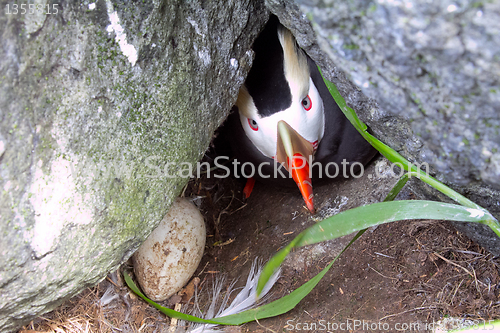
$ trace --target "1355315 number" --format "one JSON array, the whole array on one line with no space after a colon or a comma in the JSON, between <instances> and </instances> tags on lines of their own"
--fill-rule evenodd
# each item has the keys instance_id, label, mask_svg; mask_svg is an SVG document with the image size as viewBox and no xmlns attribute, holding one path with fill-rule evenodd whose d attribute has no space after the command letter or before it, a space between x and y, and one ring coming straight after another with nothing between
<instances>
[{"instance_id":1,"label":"1355315 number","mask_svg":"<svg viewBox=\"0 0 500 333\"><path fill-rule=\"evenodd\" d=\"M48 4L44 5L40 4L6 4L6 15L25 15L42 14L50 15L59 13L59 4Z\"/></svg>"}]
</instances>

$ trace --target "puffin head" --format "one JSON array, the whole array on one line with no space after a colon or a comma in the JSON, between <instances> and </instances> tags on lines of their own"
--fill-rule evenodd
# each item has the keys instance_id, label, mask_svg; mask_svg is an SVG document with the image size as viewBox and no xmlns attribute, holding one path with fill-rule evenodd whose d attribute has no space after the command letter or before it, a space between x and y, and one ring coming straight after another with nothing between
<instances>
[{"instance_id":1,"label":"puffin head","mask_svg":"<svg viewBox=\"0 0 500 333\"><path fill-rule=\"evenodd\" d=\"M316 149L324 134L325 128L325 116L323 102L317 89L311 78L306 55L298 46L291 32L282 26L277 20L274 24L268 24L254 45L255 57L253 65L245 83L240 90L236 104L238 108L240 121L245 134L254 146L266 157L274 159L283 164L290 173L298 186L309 210L314 213L312 185L309 175L309 161L313 159Z\"/></svg>"}]
</instances>

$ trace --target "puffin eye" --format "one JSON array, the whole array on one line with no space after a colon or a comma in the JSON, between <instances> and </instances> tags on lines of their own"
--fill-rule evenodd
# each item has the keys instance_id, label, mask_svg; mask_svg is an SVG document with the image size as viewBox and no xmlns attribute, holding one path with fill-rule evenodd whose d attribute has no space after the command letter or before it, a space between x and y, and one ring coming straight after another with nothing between
<instances>
[{"instance_id":1,"label":"puffin eye","mask_svg":"<svg viewBox=\"0 0 500 333\"><path fill-rule=\"evenodd\" d=\"M252 119L248 119L248 123L251 129L255 131L259 130L258 129L258 125L256 121Z\"/></svg>"},{"instance_id":2,"label":"puffin eye","mask_svg":"<svg viewBox=\"0 0 500 333\"><path fill-rule=\"evenodd\" d=\"M303 108L307 111L309 111L312 107L312 103L310 97L307 95L302 101Z\"/></svg>"}]
</instances>

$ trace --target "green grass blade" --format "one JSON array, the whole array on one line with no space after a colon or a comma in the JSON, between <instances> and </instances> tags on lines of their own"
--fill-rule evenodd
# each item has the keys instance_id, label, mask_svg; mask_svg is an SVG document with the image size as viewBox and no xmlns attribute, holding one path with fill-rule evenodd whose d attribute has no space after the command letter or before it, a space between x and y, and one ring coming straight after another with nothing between
<instances>
[{"instance_id":1,"label":"green grass blade","mask_svg":"<svg viewBox=\"0 0 500 333\"><path fill-rule=\"evenodd\" d=\"M328 265L318 274L288 295L286 295L277 300L263 306L243 312L238 314L225 317L217 318L219 320L225 320L234 319L231 317L237 317L238 320L243 320L240 322L232 321L237 325L258 319L262 319L276 316L287 312L295 307L303 298L309 294L311 290L315 287L333 264L335 262L333 261Z\"/></svg>"},{"instance_id":2,"label":"green grass blade","mask_svg":"<svg viewBox=\"0 0 500 333\"><path fill-rule=\"evenodd\" d=\"M261 319L276 316L286 312L294 308L317 284L332 265L336 258L329 265L318 274L300 287L295 290L291 293L271 303L233 315L207 320L173 310L160 305L146 297L138 288L128 274L124 271L124 277L126 283L132 291L142 298L148 303L156 308L161 312L170 317L200 323L226 325L239 325L257 319Z\"/></svg>"},{"instance_id":3,"label":"green grass blade","mask_svg":"<svg viewBox=\"0 0 500 333\"><path fill-rule=\"evenodd\" d=\"M482 211L486 215L483 219L483 223L487 225L495 232L498 237L500 237L500 225L498 220L487 210L471 201L455 191L431 177L425 174L410 172L409 176L419 177L418 178L431 186L454 200L463 205L470 208Z\"/></svg>"},{"instance_id":4,"label":"green grass blade","mask_svg":"<svg viewBox=\"0 0 500 333\"><path fill-rule=\"evenodd\" d=\"M276 271L280 266L282 262L292 249L296 246L297 242L299 242L301 238L303 233L301 233L292 240L286 247L282 249L269 260L264 267L259 278L256 292L258 297L260 295L265 285L270 278Z\"/></svg>"},{"instance_id":5,"label":"green grass blade","mask_svg":"<svg viewBox=\"0 0 500 333\"><path fill-rule=\"evenodd\" d=\"M151 300L142 293L136 285L128 274L124 271L123 273L125 281L127 285L132 291L143 299L148 303L159 310L159 311L172 318L174 318L200 323L215 324L219 324L218 322L210 320L206 320L198 317L182 313L162 306Z\"/></svg>"},{"instance_id":6,"label":"green grass blade","mask_svg":"<svg viewBox=\"0 0 500 333\"><path fill-rule=\"evenodd\" d=\"M263 308L267 306L275 308L274 312L270 312L265 318L273 316L272 313L277 313L274 315L278 315L286 312L292 309L312 290L331 267L336 260L368 229L364 228L357 233L353 238L325 269L298 289L276 301L267 305L263 306ZM308 231L308 229L300 234L290 242L288 246L281 250L267 262L263 270L268 272L266 275L262 274L259 278L259 285L264 286L272 275L281 264L286 256L299 242ZM406 183L409 175L405 174L385 198L384 202L394 201L394 199ZM263 287L259 290L259 294Z\"/></svg>"},{"instance_id":7,"label":"green grass blade","mask_svg":"<svg viewBox=\"0 0 500 333\"><path fill-rule=\"evenodd\" d=\"M306 229L302 236L300 241L296 244L297 247L337 238L369 227L385 223L402 220L417 219L429 219L484 223L485 215L485 211L453 204L421 200L410 200L408 201L394 201L377 203L348 210L328 218Z\"/></svg>"},{"instance_id":8,"label":"green grass blade","mask_svg":"<svg viewBox=\"0 0 500 333\"><path fill-rule=\"evenodd\" d=\"M289 294L284 296L277 300L270 303L254 309L248 310L239 314L217 318L217 320L230 321L237 325L257 319L262 319L276 316L287 312L294 308L303 298L309 294L311 290L315 287L332 266L333 264L347 248L353 244L362 234L365 230L361 230L344 248L322 271L298 288ZM300 235L295 238L299 239ZM244 320L240 322L239 320Z\"/></svg>"},{"instance_id":9,"label":"green grass blade","mask_svg":"<svg viewBox=\"0 0 500 333\"><path fill-rule=\"evenodd\" d=\"M279 256L275 255L266 265L263 269L273 272L279 267L293 247L299 247L333 239L380 224L401 220L418 219L424 219L447 220L469 222L477 222L484 223L485 214L483 210L452 204L431 201L417 200L411 200L409 201L388 201L359 207L345 211L330 217L308 228L299 235L284 249L279 252ZM259 278L259 285L264 285L268 279L268 275ZM397 193L393 195L389 194L386 200L392 200ZM401 181L400 188L405 184Z\"/></svg>"},{"instance_id":10,"label":"green grass blade","mask_svg":"<svg viewBox=\"0 0 500 333\"><path fill-rule=\"evenodd\" d=\"M416 177L423 181L431 186L449 197L462 205L472 208L481 209L486 212L488 211L455 191L438 181L434 178L423 173L410 172L408 177Z\"/></svg>"},{"instance_id":11,"label":"green grass blade","mask_svg":"<svg viewBox=\"0 0 500 333\"><path fill-rule=\"evenodd\" d=\"M389 193L383 201L385 202L392 201L393 201L408 181L409 177L408 173L406 173L399 179L395 186L391 189Z\"/></svg>"},{"instance_id":12,"label":"green grass blade","mask_svg":"<svg viewBox=\"0 0 500 333\"><path fill-rule=\"evenodd\" d=\"M338 90L334 84L326 79L324 77L320 68L318 68L330 93L341 110L351 123L366 140L389 160L394 163L401 163L403 168L407 171L418 171L416 167L407 161L404 157L382 142L377 139L369 133L367 131L367 126L359 118L353 109L347 106L344 98L340 94Z\"/></svg>"},{"instance_id":13,"label":"green grass blade","mask_svg":"<svg viewBox=\"0 0 500 333\"><path fill-rule=\"evenodd\" d=\"M195 322L201 323L225 325L240 325L250 321L272 317L285 313L294 308L319 282L338 258L363 232L359 232L332 262L328 265L319 273L301 286L289 294L277 300L265 305L236 314L228 316L215 318L207 320L190 315L184 314L162 306L146 297L138 288L128 274L124 272L125 281L131 290L150 304L169 317ZM300 236L295 238L300 241Z\"/></svg>"},{"instance_id":14,"label":"green grass blade","mask_svg":"<svg viewBox=\"0 0 500 333\"><path fill-rule=\"evenodd\" d=\"M348 106L344 99L340 94L335 85L323 76L324 82L335 101L344 114L352 124L367 141L390 161L397 164L409 173L408 177L417 177L428 184L462 205L472 208L482 210L489 216L484 221L500 238L500 225L497 219L490 214L487 210L476 204L437 180L427 174L422 172L417 166L411 163L405 158L394 150L367 132L367 126L359 118L354 110ZM318 68L322 76L321 69L318 67Z\"/></svg>"}]
</instances>

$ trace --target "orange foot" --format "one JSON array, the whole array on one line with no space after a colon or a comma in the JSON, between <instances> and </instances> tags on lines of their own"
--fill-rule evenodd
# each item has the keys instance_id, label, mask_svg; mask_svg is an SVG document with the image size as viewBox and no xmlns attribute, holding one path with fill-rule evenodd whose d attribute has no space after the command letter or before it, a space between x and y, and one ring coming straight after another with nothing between
<instances>
[{"instance_id":1,"label":"orange foot","mask_svg":"<svg viewBox=\"0 0 500 333\"><path fill-rule=\"evenodd\" d=\"M244 186L243 192L245 199L248 199L252 191L255 184L255 178L251 177L252 178L247 178L247 181L245 187Z\"/></svg>"}]
</instances>

